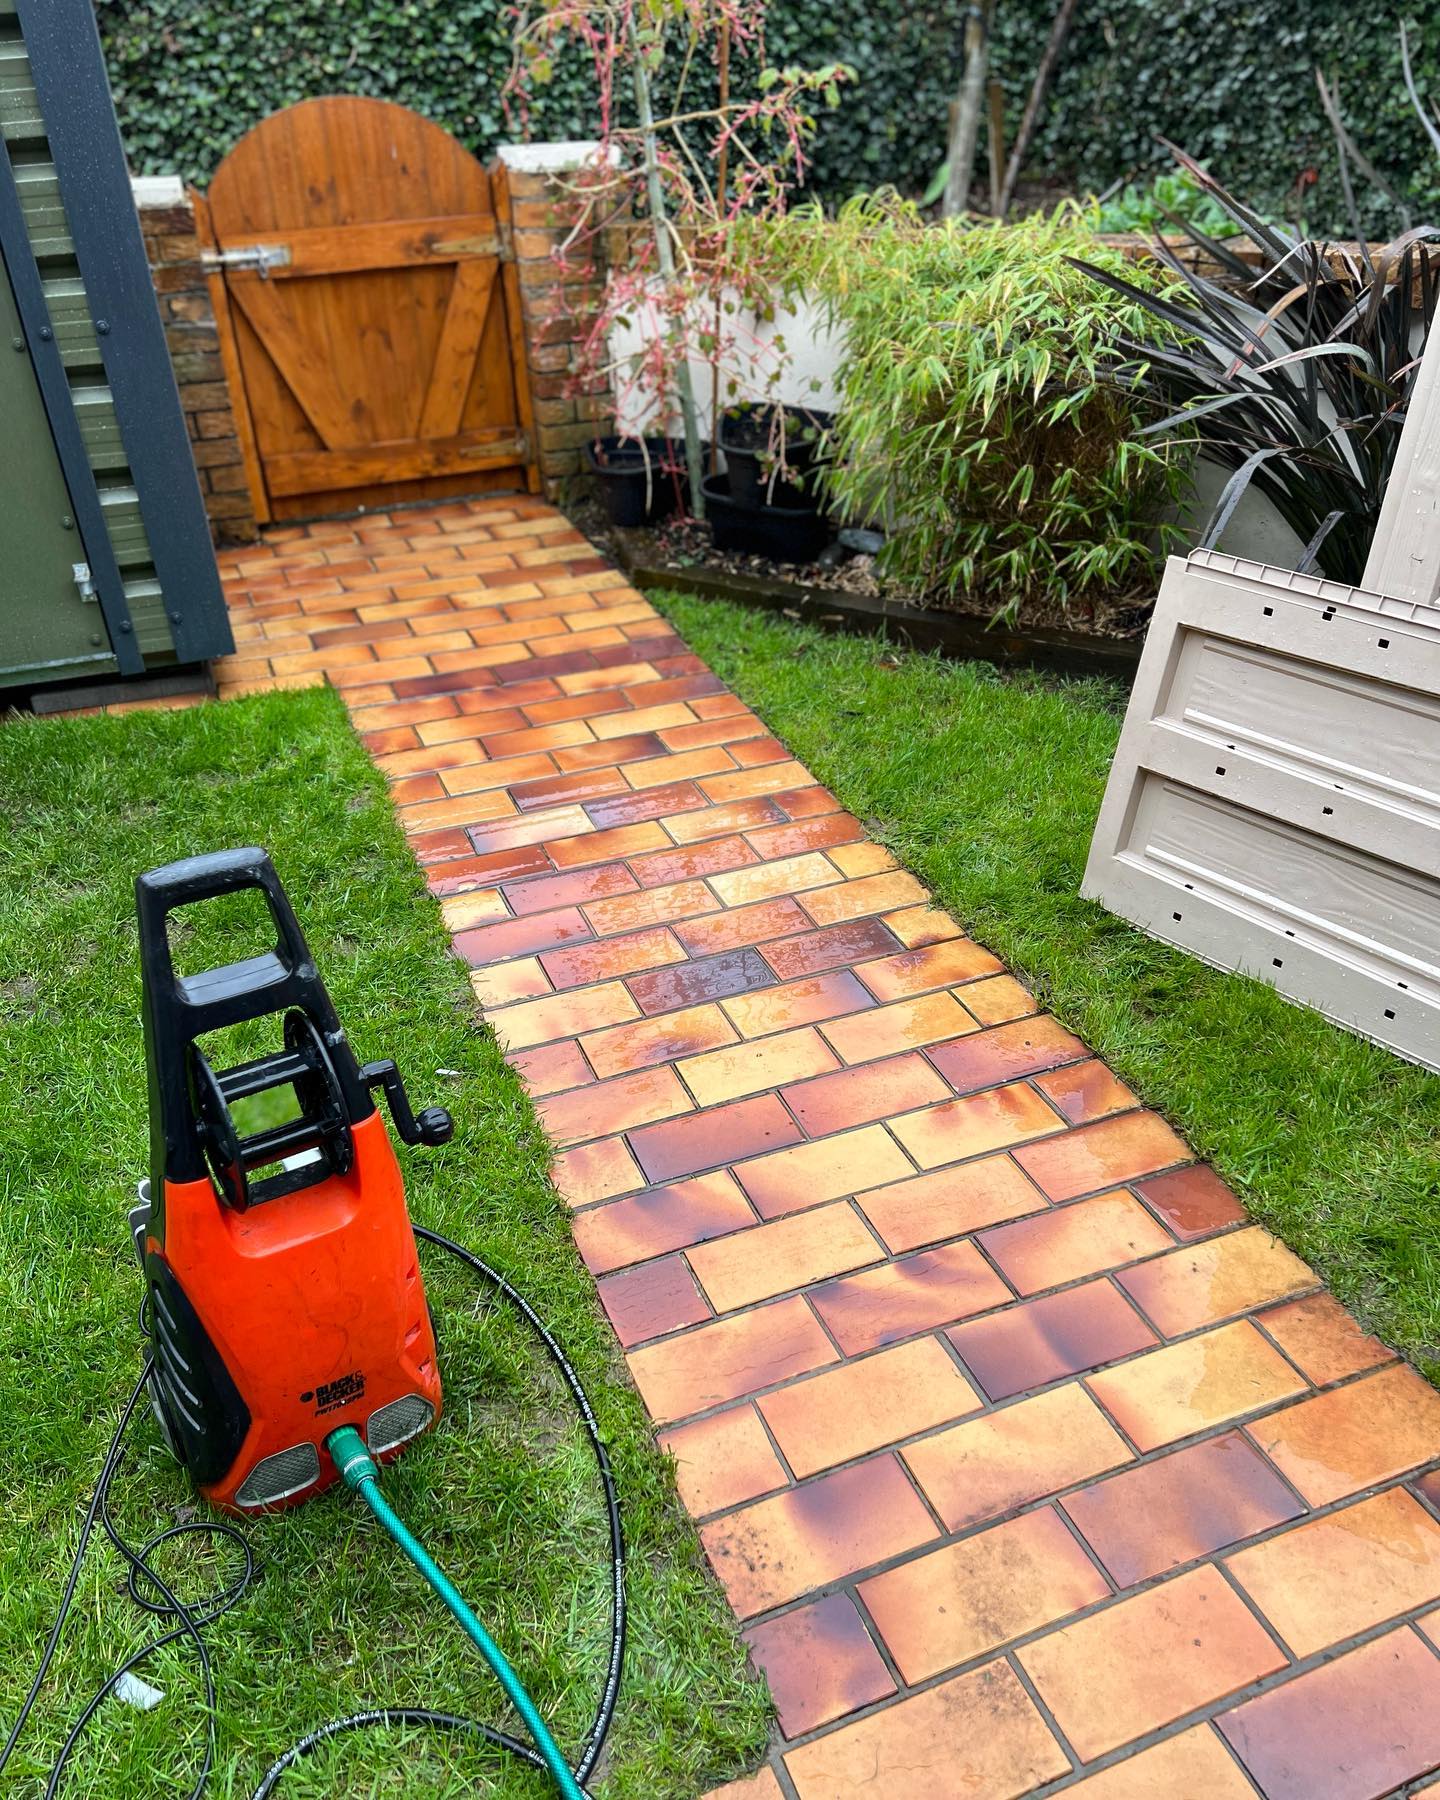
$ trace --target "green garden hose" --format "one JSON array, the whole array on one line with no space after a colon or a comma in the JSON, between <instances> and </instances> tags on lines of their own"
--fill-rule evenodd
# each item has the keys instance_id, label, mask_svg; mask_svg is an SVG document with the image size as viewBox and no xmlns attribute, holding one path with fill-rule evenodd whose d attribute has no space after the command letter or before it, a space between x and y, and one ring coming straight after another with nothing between
<instances>
[{"instance_id":1,"label":"green garden hose","mask_svg":"<svg viewBox=\"0 0 1440 1800\"><path fill-rule=\"evenodd\" d=\"M167 1645L187 1640L196 1653L204 1696L205 1748L188 1800L203 1800L216 1757L217 1683L202 1628L237 1604L248 1593L258 1565L245 1535L228 1520L202 1517L167 1527L138 1546L125 1539L111 1512L110 1493L123 1457L126 1433L143 1405L150 1373L148 1357L119 1419L82 1524L58 1609L18 1716L0 1749L0 1775L8 1764L42 1688L73 1605L85 1555L98 1527L127 1564L129 1598L146 1613L172 1624L132 1653L101 1682L73 1721L45 1779L44 1800L56 1800L77 1743L126 1675ZM567 1766L508 1664L458 1594L379 1495L374 1466L353 1432L330 1434L337 1444L360 1448L366 1464L357 1463L346 1476L440 1594L484 1654L533 1733L533 1744L475 1719L422 1706L381 1705L329 1720L304 1733L271 1763L249 1800L270 1800L286 1772L338 1736L374 1728L421 1728L471 1736L554 1778L564 1794L586 1800L586 1783L599 1762L614 1716L622 1679L626 1636L625 1549L617 1489L598 1421L582 1384L558 1342L531 1305L506 1278L470 1250L441 1233L417 1224L415 1238L456 1258L503 1297L532 1327L573 1399L596 1459L609 1527L611 1614L610 1642L602 1693L573 1770ZM181 1601L148 1558L162 1544L193 1533L231 1544L241 1563L237 1574L199 1600Z\"/></svg>"},{"instance_id":2,"label":"green garden hose","mask_svg":"<svg viewBox=\"0 0 1440 1800\"><path fill-rule=\"evenodd\" d=\"M379 1488L378 1469L356 1429L342 1425L326 1439L327 1448L345 1485L363 1499L375 1517L422 1575L480 1651L522 1719L558 1789L569 1800L584 1800L584 1793L533 1702L500 1649L452 1583L388 1503Z\"/></svg>"},{"instance_id":3,"label":"green garden hose","mask_svg":"<svg viewBox=\"0 0 1440 1800\"><path fill-rule=\"evenodd\" d=\"M196 1652L204 1697L205 1749L187 1800L203 1800L216 1757L217 1684L202 1628L237 1604L248 1593L258 1565L244 1533L222 1518L198 1518L167 1527L138 1546L126 1540L111 1513L110 1492L123 1456L126 1434L143 1403L150 1374L148 1358L122 1412L82 1524L59 1606L21 1709L0 1750L0 1775L4 1772L39 1695L73 1605L84 1559L97 1526L129 1567L129 1598L146 1613L173 1623L133 1652L96 1688L71 1725L45 1779L44 1800L55 1800L80 1739L126 1674L168 1645L187 1640ZM599 1701L573 1770L567 1766L506 1661L455 1590L380 1497L368 1453L347 1475L479 1646L533 1733L533 1744L473 1718L421 1706L381 1705L329 1720L304 1733L271 1763L249 1800L270 1800L286 1772L338 1736L374 1728L422 1728L472 1736L553 1777L564 1794L587 1800L585 1785L600 1759L620 1694L626 1637L625 1550L618 1495L608 1454L593 1408L564 1351L528 1301L505 1278L473 1252L433 1229L414 1225L415 1238L458 1259L512 1305L535 1332L572 1397L595 1456L608 1519L610 1546L611 1633L605 1678ZM240 1559L239 1571L211 1594L183 1603L148 1559L161 1544L196 1533L231 1544ZM359 1438L335 1432L337 1446L352 1442L350 1461Z\"/></svg>"}]
</instances>

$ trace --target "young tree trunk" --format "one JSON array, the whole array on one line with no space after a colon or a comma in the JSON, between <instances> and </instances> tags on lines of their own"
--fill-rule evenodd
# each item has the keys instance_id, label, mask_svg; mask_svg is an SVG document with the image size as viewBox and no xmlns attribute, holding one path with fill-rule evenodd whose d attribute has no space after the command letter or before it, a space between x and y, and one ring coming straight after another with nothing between
<instances>
[{"instance_id":1,"label":"young tree trunk","mask_svg":"<svg viewBox=\"0 0 1440 1800\"><path fill-rule=\"evenodd\" d=\"M987 84L988 108L989 207L992 216L998 217L1000 213L1000 198L1003 173L1005 167L1004 146L1004 89L1000 80L992 75Z\"/></svg>"},{"instance_id":2,"label":"young tree trunk","mask_svg":"<svg viewBox=\"0 0 1440 1800\"><path fill-rule=\"evenodd\" d=\"M999 198L999 216L1003 217L1008 211L1050 83L1078 4L1078 0L1062 0L1053 21L1049 38L1039 64L1006 170Z\"/></svg>"},{"instance_id":3,"label":"young tree trunk","mask_svg":"<svg viewBox=\"0 0 1440 1800\"><path fill-rule=\"evenodd\" d=\"M631 27L635 98L642 139L651 225L656 247L658 269L662 282L671 283L675 277L674 252L666 213L649 83L633 21ZM704 519L703 457L692 375L688 358L682 358L675 374L686 448L686 459L691 488L691 507L695 518Z\"/></svg>"},{"instance_id":4,"label":"young tree trunk","mask_svg":"<svg viewBox=\"0 0 1440 1800\"><path fill-rule=\"evenodd\" d=\"M719 471L720 381L720 364L718 354L712 363L710 473L713 478ZM730 19L722 19L718 52L718 101L722 112L728 107L730 95L729 65L731 41ZM716 185L716 203L719 216L724 219L728 178L729 142L727 138L721 145L717 160ZM715 297L715 339L718 347L723 329L723 291L717 291Z\"/></svg>"},{"instance_id":5,"label":"young tree trunk","mask_svg":"<svg viewBox=\"0 0 1440 1800\"><path fill-rule=\"evenodd\" d=\"M965 68L953 119L948 151L948 175L942 203L942 216L957 216L967 209L984 96L988 51L990 9L973 3L967 16L965 36Z\"/></svg>"}]
</instances>

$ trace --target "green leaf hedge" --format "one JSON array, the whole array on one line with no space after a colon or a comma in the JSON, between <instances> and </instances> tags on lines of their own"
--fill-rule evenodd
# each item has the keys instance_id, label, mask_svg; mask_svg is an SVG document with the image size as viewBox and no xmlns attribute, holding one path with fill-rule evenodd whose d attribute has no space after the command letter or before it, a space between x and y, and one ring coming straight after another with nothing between
<instances>
[{"instance_id":1,"label":"green leaf hedge","mask_svg":"<svg viewBox=\"0 0 1440 1800\"><path fill-rule=\"evenodd\" d=\"M1440 168L1403 96L1394 15L1341 0L1088 0L1081 8L1035 145L1034 168L1096 188L1164 164L1153 135L1161 131L1216 168L1230 187L1263 208L1293 218L1296 183L1304 177L1307 221L1319 233L1344 231L1333 147L1310 73L1316 61L1340 72L1344 107L1360 142L1380 168L1415 196L1418 213L1440 214ZM397 100L437 120L483 155L518 131L500 97L508 62L510 15L501 0L96 0L118 111L133 165L142 172L176 172L203 183L238 136L265 114L303 97L352 91ZM947 103L958 81L964 8L957 0L771 0L769 31L773 61L851 62L861 77L838 111L821 119L812 175L817 192L838 196L890 182L913 194L923 188L943 154ZM1052 0L998 0L995 69L1005 83L1012 133L1052 14ZM572 63L538 96L530 125L536 137L580 137L590 125L585 71ZM1418 30L1418 78L1440 97L1440 0L1419 0L1407 10ZM1362 194L1374 231L1387 226L1384 202Z\"/></svg>"},{"instance_id":2,"label":"green leaf hedge","mask_svg":"<svg viewBox=\"0 0 1440 1800\"><path fill-rule=\"evenodd\" d=\"M1304 224L1315 235L1350 235L1338 179L1335 145L1316 92L1314 67L1339 75L1343 115L1360 148L1414 204L1416 220L1440 218L1440 166L1404 93L1398 38L1398 18L1412 22L1412 58L1422 96L1440 99L1440 0L1413 0L1403 8L1344 0L1083 0L1032 156L1035 167L1057 170L1097 192L1134 169L1144 175L1171 164L1154 136L1161 132L1208 165L1232 192L1260 209ZM1049 27L1050 0L997 0L997 59L1013 110ZM1377 234L1398 229L1385 198L1359 182L1356 187L1367 231ZM1297 214L1296 188L1303 181L1305 197Z\"/></svg>"}]
</instances>

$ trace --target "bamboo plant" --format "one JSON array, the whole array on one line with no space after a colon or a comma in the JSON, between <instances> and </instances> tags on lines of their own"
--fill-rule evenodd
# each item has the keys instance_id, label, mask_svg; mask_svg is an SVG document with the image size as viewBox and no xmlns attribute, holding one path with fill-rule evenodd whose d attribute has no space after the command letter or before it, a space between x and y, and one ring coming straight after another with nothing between
<instances>
[{"instance_id":1,"label":"bamboo plant","mask_svg":"<svg viewBox=\"0 0 1440 1800\"><path fill-rule=\"evenodd\" d=\"M1029 602L1044 601L1082 618L1099 599L1151 594L1157 555L1174 533L1164 521L1182 483L1181 460L1166 447L1144 442L1134 401L1107 381L1106 356L1115 331L1163 339L1171 334L1136 297L1120 302L1072 259L1087 253L1109 272L1127 267L1121 253L1098 243L1089 212L1072 204L1010 224L950 220L928 225L917 208L890 194L851 199L833 221L802 207L766 231L772 255L784 257L790 288L823 303L846 343L826 486L834 510L856 521L879 520L888 532L879 569L913 597L945 602L961 599L1013 620Z\"/></svg>"}]
</instances>

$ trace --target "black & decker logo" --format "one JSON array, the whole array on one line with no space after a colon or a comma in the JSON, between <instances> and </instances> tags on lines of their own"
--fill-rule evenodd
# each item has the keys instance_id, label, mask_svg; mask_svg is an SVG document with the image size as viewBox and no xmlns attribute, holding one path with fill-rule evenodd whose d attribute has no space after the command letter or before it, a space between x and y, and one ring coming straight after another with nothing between
<instances>
[{"instance_id":1,"label":"black & decker logo","mask_svg":"<svg viewBox=\"0 0 1440 1800\"><path fill-rule=\"evenodd\" d=\"M301 1395L302 1403L314 1402L317 1415L330 1412L348 1403L363 1398L365 1391L365 1377L361 1371L352 1371Z\"/></svg>"}]
</instances>

